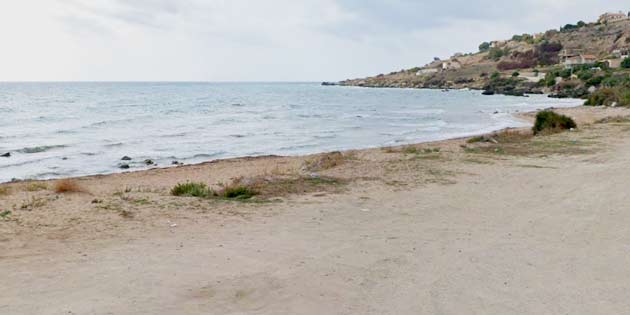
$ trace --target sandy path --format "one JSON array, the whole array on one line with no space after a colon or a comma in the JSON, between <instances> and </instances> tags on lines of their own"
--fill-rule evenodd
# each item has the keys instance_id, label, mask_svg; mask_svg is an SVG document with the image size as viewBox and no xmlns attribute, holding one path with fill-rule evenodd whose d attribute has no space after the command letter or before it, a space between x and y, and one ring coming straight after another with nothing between
<instances>
[{"instance_id":1,"label":"sandy path","mask_svg":"<svg viewBox=\"0 0 630 315\"><path fill-rule=\"evenodd\" d=\"M627 189L630 178L630 131L611 127L603 131L607 137L595 154L532 158L518 157L491 164L466 164L454 185L432 184L394 190L379 183L365 184L344 194L319 197L305 196L284 203L261 207L259 215L233 221L183 220L174 228L162 220L157 227L98 241L51 241L18 250L0 258L0 314L624 314L630 310L630 196Z\"/></svg>"}]
</instances>

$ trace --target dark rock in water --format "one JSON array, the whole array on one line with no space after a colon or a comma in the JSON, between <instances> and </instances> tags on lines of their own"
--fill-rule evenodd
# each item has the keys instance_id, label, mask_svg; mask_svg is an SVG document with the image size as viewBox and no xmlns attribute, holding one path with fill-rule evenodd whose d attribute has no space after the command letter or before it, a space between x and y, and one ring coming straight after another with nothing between
<instances>
[{"instance_id":1,"label":"dark rock in water","mask_svg":"<svg viewBox=\"0 0 630 315\"><path fill-rule=\"evenodd\" d=\"M590 93L586 88L581 87L579 88L567 88L559 90L554 93L552 93L547 97L554 98L561 98L559 99L568 98L583 98L587 97Z\"/></svg>"},{"instance_id":2,"label":"dark rock in water","mask_svg":"<svg viewBox=\"0 0 630 315\"><path fill-rule=\"evenodd\" d=\"M493 95L496 93L492 90L486 90L482 92L482 95Z\"/></svg>"},{"instance_id":3,"label":"dark rock in water","mask_svg":"<svg viewBox=\"0 0 630 315\"><path fill-rule=\"evenodd\" d=\"M64 160L64 161L69 159L67 157L63 157L62 160Z\"/></svg>"},{"instance_id":4,"label":"dark rock in water","mask_svg":"<svg viewBox=\"0 0 630 315\"><path fill-rule=\"evenodd\" d=\"M128 164L120 164L119 167L121 169L130 169L130 165Z\"/></svg>"},{"instance_id":5,"label":"dark rock in water","mask_svg":"<svg viewBox=\"0 0 630 315\"><path fill-rule=\"evenodd\" d=\"M6 158L11 157L11 153L10 152L6 152L8 153L5 153L1 155L0 156L1 157L8 157Z\"/></svg>"},{"instance_id":6,"label":"dark rock in water","mask_svg":"<svg viewBox=\"0 0 630 315\"><path fill-rule=\"evenodd\" d=\"M132 159L132 158L128 156L123 156L121 160L126 161L131 161Z\"/></svg>"},{"instance_id":7,"label":"dark rock in water","mask_svg":"<svg viewBox=\"0 0 630 315\"><path fill-rule=\"evenodd\" d=\"M153 165L155 164L153 160L149 159L147 159L143 162L147 165Z\"/></svg>"},{"instance_id":8,"label":"dark rock in water","mask_svg":"<svg viewBox=\"0 0 630 315\"><path fill-rule=\"evenodd\" d=\"M320 85L324 86L334 86L338 85L338 83L330 82L322 82L323 83Z\"/></svg>"},{"instance_id":9,"label":"dark rock in water","mask_svg":"<svg viewBox=\"0 0 630 315\"><path fill-rule=\"evenodd\" d=\"M176 161L172 161L171 164L174 165L180 165L180 162Z\"/></svg>"}]
</instances>

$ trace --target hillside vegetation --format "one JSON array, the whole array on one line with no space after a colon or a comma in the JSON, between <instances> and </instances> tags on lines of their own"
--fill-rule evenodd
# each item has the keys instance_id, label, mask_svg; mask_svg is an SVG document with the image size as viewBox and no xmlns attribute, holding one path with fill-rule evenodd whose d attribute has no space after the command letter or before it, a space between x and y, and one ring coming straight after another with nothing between
<instances>
[{"instance_id":1,"label":"hillside vegetation","mask_svg":"<svg viewBox=\"0 0 630 315\"><path fill-rule=\"evenodd\" d=\"M458 89L462 88L483 89L487 95L500 94L523 96L529 93L549 93L551 97L574 97L587 99L587 105L621 105L630 106L630 61L626 58L630 45L630 19L611 23L585 23L581 21L574 25L570 24L563 27L559 30L550 30L544 33L515 35L509 40L481 43L478 52L465 54L458 53L445 60L436 59L432 62L423 66L365 78L342 81L337 84L349 86L378 87ZM587 58L588 62L578 62L570 66L566 64L567 58Z\"/></svg>"}]
</instances>

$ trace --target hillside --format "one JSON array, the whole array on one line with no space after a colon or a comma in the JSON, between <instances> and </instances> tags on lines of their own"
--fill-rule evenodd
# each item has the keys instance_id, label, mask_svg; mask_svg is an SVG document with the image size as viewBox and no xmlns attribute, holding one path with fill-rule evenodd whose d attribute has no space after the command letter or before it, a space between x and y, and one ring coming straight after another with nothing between
<instances>
[{"instance_id":1,"label":"hillside","mask_svg":"<svg viewBox=\"0 0 630 315\"><path fill-rule=\"evenodd\" d=\"M550 30L544 33L515 35L512 39L482 43L476 53L456 54L445 60L436 60L423 66L371 77L342 81L337 84L346 86L455 89L466 88L487 90L487 94L500 93L514 95L522 95L526 93L550 93L558 97L580 97L587 98L599 88L615 87L603 85L607 80L617 84L627 84L630 72L621 65L630 50L630 18L620 21L588 24L580 21L575 25L567 25L558 30Z\"/></svg>"}]
</instances>

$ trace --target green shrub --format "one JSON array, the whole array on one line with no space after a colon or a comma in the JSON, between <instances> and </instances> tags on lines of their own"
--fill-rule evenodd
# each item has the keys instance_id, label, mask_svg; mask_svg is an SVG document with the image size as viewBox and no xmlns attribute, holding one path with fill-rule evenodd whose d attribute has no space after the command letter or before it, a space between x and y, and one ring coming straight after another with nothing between
<instances>
[{"instance_id":1,"label":"green shrub","mask_svg":"<svg viewBox=\"0 0 630 315\"><path fill-rule=\"evenodd\" d=\"M480 52L484 52L490 49L491 44L487 42L483 42L483 43L479 45L479 50Z\"/></svg>"},{"instance_id":2,"label":"green shrub","mask_svg":"<svg viewBox=\"0 0 630 315\"><path fill-rule=\"evenodd\" d=\"M624 85L620 85L612 88L602 88L591 94L591 95L585 103L585 105L590 106L613 106L611 105L620 106L630 106L630 88Z\"/></svg>"},{"instance_id":3,"label":"green shrub","mask_svg":"<svg viewBox=\"0 0 630 315\"><path fill-rule=\"evenodd\" d=\"M630 67L630 58L625 58L621 63L621 67L625 69L629 69Z\"/></svg>"},{"instance_id":4,"label":"green shrub","mask_svg":"<svg viewBox=\"0 0 630 315\"><path fill-rule=\"evenodd\" d=\"M214 194L212 190L208 188L206 184L202 183L179 183L175 187L171 189L171 195L176 196L198 197L203 198L208 198Z\"/></svg>"},{"instance_id":5,"label":"green shrub","mask_svg":"<svg viewBox=\"0 0 630 315\"><path fill-rule=\"evenodd\" d=\"M594 72L589 70L585 70L587 71L582 71L578 74L578 78L583 81L587 81L594 77Z\"/></svg>"},{"instance_id":6,"label":"green shrub","mask_svg":"<svg viewBox=\"0 0 630 315\"><path fill-rule=\"evenodd\" d=\"M535 124L533 128L533 131L535 135L539 134L543 132L551 132L549 133L557 132L568 129L576 128L578 126L573 119L567 116L558 114L552 111L542 111L537 114Z\"/></svg>"},{"instance_id":7,"label":"green shrub","mask_svg":"<svg viewBox=\"0 0 630 315\"><path fill-rule=\"evenodd\" d=\"M510 52L511 51L507 48L502 49L498 48L494 47L496 48L491 48L489 51L488 58L493 60L496 61L500 60L502 58L500 57L507 56Z\"/></svg>"},{"instance_id":8,"label":"green shrub","mask_svg":"<svg viewBox=\"0 0 630 315\"><path fill-rule=\"evenodd\" d=\"M604 77L600 76L596 76L586 81L586 85L589 86L599 86L602 82L604 79Z\"/></svg>"},{"instance_id":9,"label":"green shrub","mask_svg":"<svg viewBox=\"0 0 630 315\"><path fill-rule=\"evenodd\" d=\"M512 77L516 77L520 76L520 73L517 71L516 71L512 73Z\"/></svg>"},{"instance_id":10,"label":"green shrub","mask_svg":"<svg viewBox=\"0 0 630 315\"><path fill-rule=\"evenodd\" d=\"M542 82L544 82L544 85L548 87L552 87L555 86L556 82L556 74L551 72L550 72L546 74L544 80L539 81Z\"/></svg>"},{"instance_id":11,"label":"green shrub","mask_svg":"<svg viewBox=\"0 0 630 315\"><path fill-rule=\"evenodd\" d=\"M572 70L570 69L565 69L559 72L559 76L563 78L564 79L568 79L570 78L572 74Z\"/></svg>"},{"instance_id":12,"label":"green shrub","mask_svg":"<svg viewBox=\"0 0 630 315\"><path fill-rule=\"evenodd\" d=\"M228 199L249 199L258 194L257 193L257 192L250 188L245 186L228 186L221 192L221 196Z\"/></svg>"}]
</instances>

